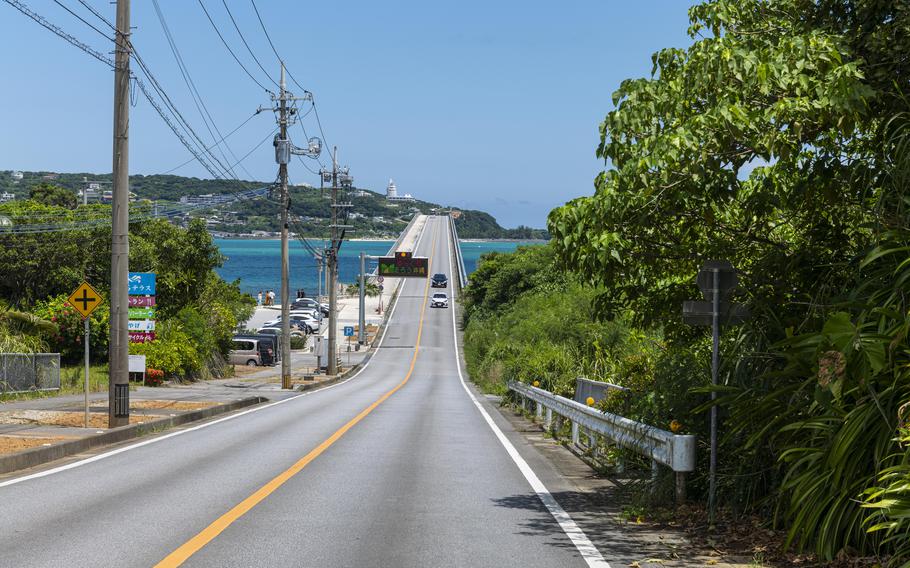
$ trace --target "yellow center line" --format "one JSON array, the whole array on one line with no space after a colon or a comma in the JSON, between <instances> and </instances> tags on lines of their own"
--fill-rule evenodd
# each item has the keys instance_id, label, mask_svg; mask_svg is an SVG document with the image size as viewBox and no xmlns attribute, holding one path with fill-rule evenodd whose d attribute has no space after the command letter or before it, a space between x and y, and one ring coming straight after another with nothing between
<instances>
[{"instance_id":1,"label":"yellow center line","mask_svg":"<svg viewBox=\"0 0 910 568\"><path fill-rule=\"evenodd\" d=\"M430 286L427 278L414 352L407 373L401 382L363 410L302 458L224 514L192 538L171 553L157 564L155 568L169 568L179 566L214 539L236 521L297 474L332 445L354 426L408 382L414 370L419 350ZM428 274L432 263L438 234L438 230L434 232L430 257L428 261Z\"/></svg>"}]
</instances>

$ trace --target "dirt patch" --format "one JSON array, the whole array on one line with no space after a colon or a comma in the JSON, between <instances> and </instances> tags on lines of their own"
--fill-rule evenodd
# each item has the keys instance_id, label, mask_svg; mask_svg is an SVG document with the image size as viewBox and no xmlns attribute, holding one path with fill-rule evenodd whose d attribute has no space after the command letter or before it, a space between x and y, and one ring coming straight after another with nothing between
<instances>
[{"instance_id":1,"label":"dirt patch","mask_svg":"<svg viewBox=\"0 0 910 568\"><path fill-rule=\"evenodd\" d=\"M48 446L61 441L65 440L65 438L28 438L5 436L0 436L0 454L7 454L14 453L35 447Z\"/></svg>"},{"instance_id":2,"label":"dirt patch","mask_svg":"<svg viewBox=\"0 0 910 568\"><path fill-rule=\"evenodd\" d=\"M208 408L217 405L217 402L206 401L202 402L186 401L152 400L144 400L140 401L135 401L131 403L131 409L159 410L188 411L193 411Z\"/></svg>"},{"instance_id":3,"label":"dirt patch","mask_svg":"<svg viewBox=\"0 0 910 568\"><path fill-rule=\"evenodd\" d=\"M84 427L84 413L80 412L49 411L39 410L21 410L23 411L4 412L0 413L0 424L23 424L46 425L74 427ZM103 429L108 427L108 415L104 413L90 413L89 427ZM142 415L130 415L130 424L146 422L157 418L156 416Z\"/></svg>"}]
</instances>

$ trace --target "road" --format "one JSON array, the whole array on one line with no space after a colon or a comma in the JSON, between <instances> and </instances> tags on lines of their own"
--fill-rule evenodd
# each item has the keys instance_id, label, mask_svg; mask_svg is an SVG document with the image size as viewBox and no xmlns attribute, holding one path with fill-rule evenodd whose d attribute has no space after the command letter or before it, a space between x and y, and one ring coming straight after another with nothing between
<instances>
[{"instance_id":1,"label":"road","mask_svg":"<svg viewBox=\"0 0 910 568\"><path fill-rule=\"evenodd\" d=\"M165 434L35 474L0 482L0 497L5 513L0 519L0 566L411 566L608 566L547 491L532 466L539 459L515 449L516 434L463 380L456 359L454 310L427 307L428 281L413 279L404 282L382 344L362 372L345 382L181 431ZM430 217L416 252L430 257L431 271L453 274L446 218Z\"/></svg>"}]
</instances>

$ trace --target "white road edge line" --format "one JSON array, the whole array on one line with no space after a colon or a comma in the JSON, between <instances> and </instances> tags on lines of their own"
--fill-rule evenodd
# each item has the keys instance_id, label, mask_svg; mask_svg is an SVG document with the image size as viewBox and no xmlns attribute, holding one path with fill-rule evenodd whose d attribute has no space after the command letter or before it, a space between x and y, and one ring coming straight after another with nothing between
<instances>
[{"instance_id":1,"label":"white road edge line","mask_svg":"<svg viewBox=\"0 0 910 568\"><path fill-rule=\"evenodd\" d=\"M342 385L358 376L367 369L373 358L381 347L386 335L386 329L391 323L398 300L397 296L395 302L390 309L387 325L373 354L361 369L343 381L310 392L306 392L278 401L237 413L192 427L153 438L57 467L1 482L0 488L6 487L34 479L48 476L59 473L111 457L132 450L153 444L178 436L213 426L249 414L267 409L311 395L317 394ZM413 249L417 249L425 233L423 229L415 242ZM399 286L403 286L404 282L399 279Z\"/></svg>"},{"instance_id":2,"label":"white road edge line","mask_svg":"<svg viewBox=\"0 0 910 568\"><path fill-rule=\"evenodd\" d=\"M484 419L539 498L563 531L573 543L589 567L596 568L611 568L610 564L606 561L596 547L571 517L559 504L526 461L508 439L467 386L461 368L457 336L457 327L455 315L455 286L452 290L453 302L451 308L454 337L456 368L463 388ZM446 226L448 248L451 253L452 248L450 229ZM450 255L450 271L454 269L452 265L454 255Z\"/></svg>"}]
</instances>

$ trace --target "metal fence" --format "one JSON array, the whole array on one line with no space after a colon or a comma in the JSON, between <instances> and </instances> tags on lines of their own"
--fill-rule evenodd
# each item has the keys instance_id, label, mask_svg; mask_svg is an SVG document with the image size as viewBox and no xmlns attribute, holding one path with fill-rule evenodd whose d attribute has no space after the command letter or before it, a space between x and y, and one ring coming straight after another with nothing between
<instances>
[{"instance_id":1,"label":"metal fence","mask_svg":"<svg viewBox=\"0 0 910 568\"><path fill-rule=\"evenodd\" d=\"M449 223L454 245L454 249L456 265L458 271L459 289L463 289L468 283L468 278L465 267L457 231L455 224L455 219L449 216Z\"/></svg>"},{"instance_id":2,"label":"metal fence","mask_svg":"<svg viewBox=\"0 0 910 568\"><path fill-rule=\"evenodd\" d=\"M535 414L538 419L543 419L545 428L554 433L559 430L563 419L571 423L571 443L582 448L581 441L583 433L591 446L595 445L597 436L601 436L616 445L634 450L652 460L652 474L656 475L658 464L666 465L675 472L676 498L679 503L685 500L685 474L695 470L695 457L696 437L691 435L678 435L616 415L603 412L575 401L526 384L510 381L508 387L520 397L522 408L529 410L528 401L535 403Z\"/></svg>"},{"instance_id":3,"label":"metal fence","mask_svg":"<svg viewBox=\"0 0 910 568\"><path fill-rule=\"evenodd\" d=\"M0 392L5 393L56 390L60 390L60 353L52 353L26 354L20 353L0 353Z\"/></svg>"}]
</instances>

